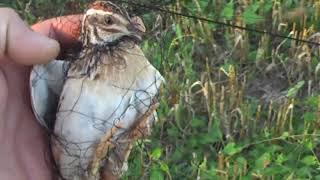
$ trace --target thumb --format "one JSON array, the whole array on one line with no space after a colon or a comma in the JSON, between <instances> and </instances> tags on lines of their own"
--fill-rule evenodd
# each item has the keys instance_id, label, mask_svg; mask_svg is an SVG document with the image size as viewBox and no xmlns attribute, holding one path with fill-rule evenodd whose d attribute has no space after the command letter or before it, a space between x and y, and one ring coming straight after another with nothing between
<instances>
[{"instance_id":1,"label":"thumb","mask_svg":"<svg viewBox=\"0 0 320 180\"><path fill-rule=\"evenodd\" d=\"M12 9L4 8L0 8L0 59L7 57L12 60L18 63L26 65L37 64L45 63L58 56L60 50L59 43L56 41L33 31L29 28Z\"/></svg>"}]
</instances>

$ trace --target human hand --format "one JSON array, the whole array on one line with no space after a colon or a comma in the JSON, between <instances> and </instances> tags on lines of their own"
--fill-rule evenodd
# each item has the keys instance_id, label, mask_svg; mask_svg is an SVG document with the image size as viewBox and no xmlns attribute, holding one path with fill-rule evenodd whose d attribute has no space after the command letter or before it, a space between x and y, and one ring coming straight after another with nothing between
<instances>
[{"instance_id":1,"label":"human hand","mask_svg":"<svg viewBox=\"0 0 320 180\"><path fill-rule=\"evenodd\" d=\"M57 57L61 49L72 46L76 42L79 35L80 20L82 17L78 15L57 18L45 21L32 26L33 31L25 24L13 10L5 8L0 8L0 107L0 179L23 180L36 179L47 180L53 178L52 167L50 163L48 141L47 136L37 122L31 109L29 93L29 81L30 65L45 63Z\"/></svg>"}]
</instances>

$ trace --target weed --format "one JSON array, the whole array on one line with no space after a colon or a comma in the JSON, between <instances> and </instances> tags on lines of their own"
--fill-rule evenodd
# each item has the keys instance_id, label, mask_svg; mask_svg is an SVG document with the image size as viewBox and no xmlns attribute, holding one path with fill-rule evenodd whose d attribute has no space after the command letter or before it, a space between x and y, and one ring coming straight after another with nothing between
<instances>
[{"instance_id":1,"label":"weed","mask_svg":"<svg viewBox=\"0 0 320 180\"><path fill-rule=\"evenodd\" d=\"M317 46L295 41L220 25L158 12L143 14L147 25L151 30L142 46L147 57L165 76L167 84L164 90L159 111L159 122L154 129L152 136L137 143L130 158L129 170L122 179L303 179L320 178L320 116L319 71L320 67L319 56L320 50ZM319 42L319 25L320 0L304 1L291 0L285 1L276 0L270 1L246 0L178 0L165 6L170 9L237 25L285 35L292 37ZM0 3L16 9L24 19L31 23L48 17L77 12L85 7L86 1L58 0L54 1L42 0L26 1L22 0Z\"/></svg>"}]
</instances>

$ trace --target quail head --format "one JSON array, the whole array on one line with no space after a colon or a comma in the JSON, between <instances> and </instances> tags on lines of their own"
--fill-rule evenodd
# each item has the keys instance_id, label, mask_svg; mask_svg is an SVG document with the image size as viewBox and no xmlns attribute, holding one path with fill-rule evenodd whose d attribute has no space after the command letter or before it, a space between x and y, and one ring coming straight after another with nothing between
<instances>
[{"instance_id":1,"label":"quail head","mask_svg":"<svg viewBox=\"0 0 320 180\"><path fill-rule=\"evenodd\" d=\"M51 134L51 141L52 153L60 173L61 178L67 180L108 179L112 176L118 178L127 167L126 162L134 141L150 133L150 128L156 119L157 98L160 87L164 80L158 71L148 61L137 44L142 38L145 28L142 21L139 17L130 17L127 12L111 2L99 2L92 3L82 20L81 34L82 50L72 58L67 61L55 60L48 64L35 66L31 73L30 83L33 109L38 120Z\"/></svg>"}]
</instances>

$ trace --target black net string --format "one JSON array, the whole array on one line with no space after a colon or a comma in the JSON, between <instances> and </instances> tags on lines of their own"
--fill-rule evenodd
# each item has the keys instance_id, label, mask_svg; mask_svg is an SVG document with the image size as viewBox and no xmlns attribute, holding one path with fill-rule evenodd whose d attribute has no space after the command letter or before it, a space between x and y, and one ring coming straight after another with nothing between
<instances>
[{"instance_id":1,"label":"black net string","mask_svg":"<svg viewBox=\"0 0 320 180\"><path fill-rule=\"evenodd\" d=\"M60 112L67 113L73 113L86 118L93 124L94 128L103 133L107 133L105 129L106 126L115 127L124 133L120 134L112 134L112 136L117 136L117 138L107 142L117 147L121 147L118 153L111 150L108 157L107 155L103 161L107 161L111 154L112 158L117 158L122 165L123 162L121 148L125 150L129 143L125 143L122 148L119 142L125 140L129 136L131 129L123 128L118 124L123 117L127 109L134 108L137 106L145 106L146 109L150 109L152 106L146 106L144 102L152 100L149 98L155 95L148 95L147 89L136 89L129 87L119 87L115 85L114 87L121 89L125 89L128 92L133 91L137 94L142 93L147 94L146 98L141 99L137 98L138 100L137 105L130 105L124 110L122 114L110 121L110 117L95 117L89 114L76 110L75 108L78 102L76 101L70 109L66 109L60 110ZM160 12L161 16L180 16L201 21L207 23L212 23L247 31L251 31L257 33L266 34L267 36L276 37L285 40L292 40L310 45L315 53L317 53L316 49L318 48L319 43L315 40L313 40L315 36L309 40L305 40L277 34L265 31L242 27L243 26L236 26L231 24L218 22L205 17L200 17L167 10L165 6L161 5L157 6L153 6L126 2L122 2L133 5L130 10L130 5L123 6L125 9L129 7L131 14L135 14L140 15L144 13L144 10L154 11L155 10ZM66 53L68 57L67 60L71 63L76 63L75 57L80 58L87 58L88 56L92 57L100 53L104 54L105 53L112 57L117 61L111 62L117 65L122 64L118 67L122 69L128 68L117 52L126 51L116 46L99 47L86 54L82 54L82 56L77 56L82 49L87 47L82 46L74 52ZM48 130L51 137L60 145L73 148L64 148L66 155L77 158L77 156L69 151L75 150L81 152L85 157L90 149L94 149L94 146L100 142L86 142L88 141L80 142L71 142L61 137L56 136L52 131ZM174 34L169 29L173 27L165 23L158 25L155 31L159 31L156 37L153 30L153 32L145 35L144 39L157 39L156 41L160 44L161 54L161 61L167 61L165 38L160 37ZM94 63L88 70L78 76L68 76L62 81L65 81L70 78L88 77L88 78L84 78L83 83L89 79L92 70L93 71L98 67L104 64L106 62L100 62ZM80 172L86 173L88 169L84 168L88 165L75 162L70 162L70 164L77 163L78 168L75 173ZM226 47L218 47L224 49L225 55L224 53L220 59L232 56L233 52ZM58 81L62 79L47 79L42 76L41 72L36 72L38 77L36 78L48 81ZM66 75L71 65L65 65L63 69ZM150 87L155 85L161 80L155 79ZM84 149L80 146L84 144L91 144ZM79 95L79 99L83 96L82 89ZM144 111L146 112L139 112L141 116L149 110ZM221 84L227 82L221 80ZM63 167L64 168L68 168L68 164ZM220 28L224 31L224 26ZM115 113L118 109L117 107L114 111ZM66 119L69 117L67 116L62 119ZM230 126L228 123L224 126ZM278 42L275 46L279 46ZM47 68L50 70L51 66Z\"/></svg>"},{"instance_id":2,"label":"black net string","mask_svg":"<svg viewBox=\"0 0 320 180\"><path fill-rule=\"evenodd\" d=\"M138 127L140 123L139 119L148 113L152 113L146 117L148 126L153 126L155 119L153 112L156 109L151 109L157 102L157 94L150 94L149 89L159 86L159 83L163 80L154 75L155 79L143 89L134 88L135 82L140 79L134 79L128 86L130 87L122 87L110 84L110 86L125 92L118 105L115 105L115 109L106 117L94 117L88 109L89 113L78 110L78 104L81 99L89 95L87 94L83 94L83 85L89 81L91 81L89 77L92 72L97 70L97 67L91 67L83 73L69 76L68 72L73 63L76 63L78 59L85 60L94 59L99 61L93 64L96 66L106 66L103 62L99 62L101 58L96 56L107 54L111 59L120 59L113 62L108 62L108 66L116 66L115 68L119 67L119 72L126 69L125 60L119 53L128 53L126 49L134 48L134 46L119 47L115 45L112 47L108 46L103 49L99 46L100 51L94 50L91 53L78 55L75 60L68 61L60 67L64 78L53 79L55 77L47 76L46 72L52 71L52 69L57 67L56 61L43 68L44 72L40 72L35 69L32 71L36 76L32 79L31 88L36 88L40 86L39 81L44 81L49 83L63 81L64 84L70 80L80 80L81 82L80 90L74 103L69 109L61 109L60 104L50 112L52 117L57 113L56 118L62 121L68 121L68 118L72 116L78 116L80 119L85 118L90 126L103 134L107 134L114 127L119 131L115 134L111 134L111 138L105 143L110 143L116 149L108 153L113 156L113 162L119 162L115 165L117 168L114 173L119 174L121 171L121 167L126 159L123 158L123 155L128 152L122 152L134 142L128 137L133 135L130 133L134 130L143 135L145 134L145 129L141 129ZM92 153L96 147L100 140L75 142L69 140L61 136L62 132L58 132L58 135L54 130L54 125L47 125L51 141L51 149L52 147L52 143L57 147L61 147L64 155L75 160L67 164L61 164L57 165L56 169L64 169L66 170L71 167L78 167L75 169L70 169L71 174L89 174L89 164L82 164L81 159L91 159ZM120 123L127 123L120 121L126 118L126 113L134 109L137 113L136 118L137 122L134 122L126 128L121 127ZM129 103L125 97L126 95L131 96L132 93L134 101ZM139 70L142 72L152 65L147 65ZM140 54L132 54L136 57L144 58L144 56ZM48 120L50 123L54 122L54 117ZM37 117L41 117L47 120L46 118L37 113ZM104 162L108 160L108 156L107 153L105 158ZM64 99L63 95L60 99L60 103ZM119 111L119 108L125 108L123 109ZM115 114L119 114L119 116L114 116ZM142 78L138 76L134 78ZM72 178L71 176L65 178ZM59 129L62 130L63 126ZM86 53L88 51L82 51ZM148 74L152 76L154 74ZM109 93L113 92L105 92Z\"/></svg>"}]
</instances>

